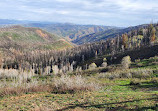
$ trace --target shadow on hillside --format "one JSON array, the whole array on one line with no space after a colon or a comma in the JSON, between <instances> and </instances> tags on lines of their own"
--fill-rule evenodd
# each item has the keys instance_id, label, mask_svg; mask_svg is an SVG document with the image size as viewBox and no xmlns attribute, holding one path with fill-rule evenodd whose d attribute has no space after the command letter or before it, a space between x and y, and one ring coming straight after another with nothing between
<instances>
[{"instance_id":1,"label":"shadow on hillside","mask_svg":"<svg viewBox=\"0 0 158 111\"><path fill-rule=\"evenodd\" d=\"M126 109L124 105L124 107L108 107L108 105L112 105L115 104L113 105L117 104L115 105L120 104L134 102L138 102L144 100L153 100L158 101L158 97L155 97L153 98L139 99L130 101L126 101L120 102L111 103L97 104L93 104L89 105L88 103L76 104L69 104L69 106L61 109L55 110L58 111L62 111L67 110L74 109L78 107L83 108L106 108L106 111L113 111ZM137 107L136 109L133 109L133 111L141 111L145 109L145 110L148 109L153 109L153 110L157 108L158 107L156 104L155 106L147 107L139 107L141 108Z\"/></svg>"}]
</instances>

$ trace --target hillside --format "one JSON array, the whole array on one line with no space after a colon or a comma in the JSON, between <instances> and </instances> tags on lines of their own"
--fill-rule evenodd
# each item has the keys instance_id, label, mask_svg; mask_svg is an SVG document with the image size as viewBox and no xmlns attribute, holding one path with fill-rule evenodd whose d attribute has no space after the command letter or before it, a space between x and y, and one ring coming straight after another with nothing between
<instances>
[{"instance_id":1,"label":"hillside","mask_svg":"<svg viewBox=\"0 0 158 111\"><path fill-rule=\"evenodd\" d=\"M62 38L61 40L61 37L51 34L45 31L38 28L27 28L20 26L12 26L10 27L0 28L0 39L1 37L0 45L2 46L8 43L15 43L22 46L25 46L25 45L29 47L30 46L35 47L33 46L44 44L48 43L47 44L47 45L57 43L55 42L63 41L61 42L65 44L65 43L69 44L71 44L65 41L64 42ZM28 47L24 47L26 48Z\"/></svg>"},{"instance_id":2,"label":"hillside","mask_svg":"<svg viewBox=\"0 0 158 111\"><path fill-rule=\"evenodd\" d=\"M108 38L113 38L118 36L119 35L123 35L121 34L128 33L130 31L135 30L139 30L137 29L142 28L148 25L140 25L138 26L131 27L125 28L114 28L103 31L90 34L88 34L77 39L72 41L74 43L79 45L87 43L97 42L102 40L106 40Z\"/></svg>"},{"instance_id":3,"label":"hillside","mask_svg":"<svg viewBox=\"0 0 158 111\"><path fill-rule=\"evenodd\" d=\"M0 33L1 42L0 43L0 48L4 53L0 55L0 100L3 104L1 105L0 110L50 110L62 111L65 110L99 110L106 110L121 111L126 110L141 111L150 110L157 111L158 91L158 24L152 24L148 25L144 25L122 29L111 29L90 35L93 35L92 39L86 36L85 43L92 42L94 43L85 44L71 48L72 44L61 37L49 33L38 28L29 28L18 26L14 26L5 28L1 28ZM55 50L57 49L66 49L64 50Z\"/></svg>"},{"instance_id":4,"label":"hillside","mask_svg":"<svg viewBox=\"0 0 158 111\"><path fill-rule=\"evenodd\" d=\"M23 26L30 27L38 27L43 29L47 31L61 36L65 38L66 38L71 41L74 40L78 39L86 35L87 35L91 34L96 33L107 30L114 28L117 28L115 27L109 26L105 26L89 25L79 25L67 23L54 23L50 24L52 23L47 24L41 23L32 23L30 24L26 24Z\"/></svg>"},{"instance_id":5,"label":"hillside","mask_svg":"<svg viewBox=\"0 0 158 111\"><path fill-rule=\"evenodd\" d=\"M1 28L0 31L0 36L2 41L6 41L8 40L13 41L18 43L22 43L21 42L25 44L26 43L36 43L40 42L38 43L47 42L51 42L55 41L59 39L60 38L56 36L49 33L47 33L47 32L37 28L27 28L20 26L10 26L12 27Z\"/></svg>"},{"instance_id":6,"label":"hillside","mask_svg":"<svg viewBox=\"0 0 158 111\"><path fill-rule=\"evenodd\" d=\"M1 55L3 55L3 58L10 61L14 61L15 58L17 57L17 58L25 53L27 53L31 51L35 52L39 51L56 50L64 49L73 47L73 44L65 40L60 37L49 33L38 28L28 28L20 26L12 26L10 27L0 28L0 47Z\"/></svg>"}]
</instances>

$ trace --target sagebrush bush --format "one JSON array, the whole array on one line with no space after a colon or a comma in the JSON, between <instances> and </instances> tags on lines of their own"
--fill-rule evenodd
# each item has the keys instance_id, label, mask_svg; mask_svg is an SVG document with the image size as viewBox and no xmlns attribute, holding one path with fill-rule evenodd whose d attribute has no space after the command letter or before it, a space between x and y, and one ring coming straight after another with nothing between
<instances>
[{"instance_id":1,"label":"sagebrush bush","mask_svg":"<svg viewBox=\"0 0 158 111\"><path fill-rule=\"evenodd\" d=\"M101 65L101 67L105 67L106 69L107 65L107 62L103 62Z\"/></svg>"},{"instance_id":2,"label":"sagebrush bush","mask_svg":"<svg viewBox=\"0 0 158 111\"><path fill-rule=\"evenodd\" d=\"M128 85L141 85L141 81L139 79L135 79L129 82L131 83Z\"/></svg>"},{"instance_id":3,"label":"sagebrush bush","mask_svg":"<svg viewBox=\"0 0 158 111\"><path fill-rule=\"evenodd\" d=\"M131 60L130 56L127 56L123 57L123 58L121 62L122 66L124 69L128 69L131 63Z\"/></svg>"},{"instance_id":4,"label":"sagebrush bush","mask_svg":"<svg viewBox=\"0 0 158 111\"><path fill-rule=\"evenodd\" d=\"M129 71L132 73L132 77L135 78L145 79L148 78L152 77L153 71L152 69L136 69L138 70Z\"/></svg>"},{"instance_id":5,"label":"sagebrush bush","mask_svg":"<svg viewBox=\"0 0 158 111\"><path fill-rule=\"evenodd\" d=\"M3 97L7 95L21 95L26 93L35 92L51 92L52 91L50 87L46 85L37 85L37 86L23 87L24 86L18 87L12 87L2 88L0 92L0 97Z\"/></svg>"},{"instance_id":6,"label":"sagebrush bush","mask_svg":"<svg viewBox=\"0 0 158 111\"><path fill-rule=\"evenodd\" d=\"M99 85L93 82L94 83L90 82L91 83L87 82L87 81L86 79L79 75L71 77L66 75L63 75L59 78L55 78L54 81L54 87L57 93L72 93L80 91L95 90L99 88Z\"/></svg>"},{"instance_id":7,"label":"sagebrush bush","mask_svg":"<svg viewBox=\"0 0 158 111\"><path fill-rule=\"evenodd\" d=\"M0 79L1 77L0 86L0 96L9 95L13 94L14 95L18 95L24 93L31 92L35 92L33 91L37 92L34 90L41 90L42 88L39 88L42 86L43 87L43 83L34 78L33 80L33 76L36 75L32 72L34 71L24 71L13 69L0 69Z\"/></svg>"},{"instance_id":8,"label":"sagebrush bush","mask_svg":"<svg viewBox=\"0 0 158 111\"><path fill-rule=\"evenodd\" d=\"M99 86L100 85L91 82L87 82L87 79L84 78L80 76L68 76L62 75L61 77L55 76L54 75L53 81L51 78L50 80L46 79L44 82L44 80L37 77L34 77L32 72L19 72L21 71L10 69L12 70L0 70L1 71L0 74L1 79L0 84L0 96L2 97L6 95L20 95L25 93L34 92L47 92L64 93L73 93L79 91L96 90Z\"/></svg>"},{"instance_id":9,"label":"sagebrush bush","mask_svg":"<svg viewBox=\"0 0 158 111\"><path fill-rule=\"evenodd\" d=\"M31 78L35 75L33 71L24 71L13 69L0 69L0 77L1 79L5 78L9 79L7 78L14 79L19 79L26 80Z\"/></svg>"},{"instance_id":10,"label":"sagebrush bush","mask_svg":"<svg viewBox=\"0 0 158 111\"><path fill-rule=\"evenodd\" d=\"M97 65L95 63L91 63L89 66L89 69L93 69L97 68Z\"/></svg>"}]
</instances>

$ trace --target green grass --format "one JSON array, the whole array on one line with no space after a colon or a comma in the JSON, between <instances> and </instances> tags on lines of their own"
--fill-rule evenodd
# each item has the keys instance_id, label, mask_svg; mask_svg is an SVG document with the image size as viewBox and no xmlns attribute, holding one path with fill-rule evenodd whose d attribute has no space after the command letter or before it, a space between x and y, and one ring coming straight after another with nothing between
<instances>
[{"instance_id":1,"label":"green grass","mask_svg":"<svg viewBox=\"0 0 158 111\"><path fill-rule=\"evenodd\" d=\"M106 78L98 78L98 76L97 72L103 69L99 68L97 69L84 71L82 75L88 79L88 81L95 81L99 83L102 87L101 89L97 91L79 92L72 94L68 94L70 93L65 94L43 93L32 93L24 94L20 96L6 96L2 98L0 98L0 110L8 110L12 111L21 110L25 111L30 110L52 110L52 109L56 111L68 111L66 110L73 111L78 111L82 110L93 111L125 111L129 110L130 111L157 111L158 109L158 83L151 82L153 78L143 79L138 79L138 81L142 84L136 85L130 85L130 82L136 78L119 78L111 80L110 80ZM133 63L135 66L139 63L143 63L143 67L147 68L150 66L148 66L153 60L148 59L150 60L143 60L139 62ZM47 81L51 80L54 76L41 76L39 77L34 77L37 78L43 81ZM136 70L141 67L137 67L139 66L133 68L133 70ZM157 69L154 67L149 67L155 70ZM158 74L153 74L156 75Z\"/></svg>"},{"instance_id":2,"label":"green grass","mask_svg":"<svg viewBox=\"0 0 158 111\"><path fill-rule=\"evenodd\" d=\"M157 64L158 58L158 57L154 57L152 58L140 60L139 62L132 63L133 68L134 67L147 68L157 68L158 66L158 62Z\"/></svg>"},{"instance_id":3,"label":"green grass","mask_svg":"<svg viewBox=\"0 0 158 111\"><path fill-rule=\"evenodd\" d=\"M40 46L41 49L48 49L46 50L50 49L54 49L58 50L68 48L72 48L73 47L72 44L68 43L69 42L61 41L60 40L52 43L51 43Z\"/></svg>"},{"instance_id":4,"label":"green grass","mask_svg":"<svg viewBox=\"0 0 158 111\"><path fill-rule=\"evenodd\" d=\"M154 111L158 107L156 107L158 99L158 91L142 91L141 87L136 90L132 90L134 89L130 86L129 87L130 80L128 79L117 79L113 80L101 79L102 83L108 83L101 90L92 92L83 92L72 94L63 94L43 93L33 93L25 94L21 96L11 96L5 97L0 99L0 110L29 110L38 109L38 108L59 110L88 110L104 111L105 110L115 110L119 111L128 110L133 110L144 111L149 110L149 109ZM149 84L144 82L143 85L144 87L146 84L150 85ZM49 76L45 78L40 78L43 79L48 79ZM149 81L147 80L141 80L144 81Z\"/></svg>"}]
</instances>

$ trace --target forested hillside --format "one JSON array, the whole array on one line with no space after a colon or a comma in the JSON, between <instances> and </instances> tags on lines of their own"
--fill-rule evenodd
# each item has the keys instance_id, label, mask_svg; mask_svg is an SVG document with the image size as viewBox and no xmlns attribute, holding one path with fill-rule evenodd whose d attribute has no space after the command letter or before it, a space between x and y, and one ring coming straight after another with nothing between
<instances>
[{"instance_id":1,"label":"forested hillside","mask_svg":"<svg viewBox=\"0 0 158 111\"><path fill-rule=\"evenodd\" d=\"M46 67L48 66L52 67L54 66L58 67L61 72L66 72L70 70L75 70L82 62L82 64L86 61L90 59L95 58L99 56L105 55L110 56L113 58L112 56L117 54L118 53L123 53L126 51L130 50L134 50L141 47L145 47L153 45L157 43L157 35L158 31L157 24L152 24L154 25L147 25L142 28L138 28L134 30L128 31L128 32L113 38L109 38L105 41L98 42L90 44L87 44L73 48L61 51L55 51L51 50L31 52L29 50L25 55L25 53L14 60L12 61L16 61L16 65L21 64L21 61L26 62L26 60L29 64L28 65L33 68L35 68L36 72L40 69L41 70ZM83 66L82 67L83 69L87 68L86 64ZM48 40L52 40L52 38L48 38ZM28 54L29 52L29 56L28 58ZM44 33L43 37L45 35ZM41 38L41 39L45 40L42 38Z\"/></svg>"},{"instance_id":2,"label":"forested hillside","mask_svg":"<svg viewBox=\"0 0 158 111\"><path fill-rule=\"evenodd\" d=\"M99 32L83 36L82 37L72 41L74 43L79 45L88 43L97 42L102 41L100 40L105 40L109 38L113 38L119 36L117 35L122 35L122 34L130 32L132 30L138 30L138 29L146 27L148 25L140 25L138 26L131 27L125 28L115 28Z\"/></svg>"}]
</instances>

